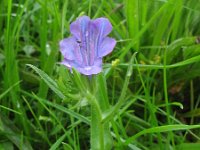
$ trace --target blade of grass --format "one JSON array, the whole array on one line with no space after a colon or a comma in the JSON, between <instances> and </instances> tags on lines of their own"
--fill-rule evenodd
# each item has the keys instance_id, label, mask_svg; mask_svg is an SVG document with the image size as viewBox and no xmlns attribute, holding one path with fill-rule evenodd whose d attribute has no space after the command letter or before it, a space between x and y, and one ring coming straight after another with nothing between
<instances>
[{"instance_id":1,"label":"blade of grass","mask_svg":"<svg viewBox=\"0 0 200 150\"><path fill-rule=\"evenodd\" d=\"M0 108L2 108L11 112L15 113L19 115L22 115L22 113L12 109L4 106L2 105L0 105Z\"/></svg>"},{"instance_id":2,"label":"blade of grass","mask_svg":"<svg viewBox=\"0 0 200 150\"><path fill-rule=\"evenodd\" d=\"M125 141L125 144L129 144L133 141L139 137L148 133L157 133L166 132L173 131L184 130L188 130L193 129L200 128L200 125L167 125L163 126L155 127L147 129L146 129L140 132L129 138Z\"/></svg>"},{"instance_id":3,"label":"blade of grass","mask_svg":"<svg viewBox=\"0 0 200 150\"><path fill-rule=\"evenodd\" d=\"M19 81L17 82L13 85L7 89L7 90L0 94L0 100L2 100L4 96L10 92L13 88L21 83L21 81Z\"/></svg>"},{"instance_id":4,"label":"blade of grass","mask_svg":"<svg viewBox=\"0 0 200 150\"><path fill-rule=\"evenodd\" d=\"M51 2L49 2L46 0L44 2L45 5L42 5L43 8L41 9L42 13L42 18L43 24L40 29L41 31L40 37L41 53L41 68L50 76L52 75L55 63L57 58L57 54L58 50L57 51L58 36L57 36L60 31L58 27L60 26L59 24L60 20L58 18L60 17L58 13L57 3ZM49 54L48 56L47 51L47 44L49 44L47 40L48 34L48 15L49 11L54 11L53 16L56 19L52 20L52 25L51 25L53 32L53 44L52 49ZM43 82L45 81L41 80L38 95L41 97L46 98L48 91L48 86ZM48 9L48 5L50 8L52 9ZM52 67L49 67L50 66ZM42 113L42 110L41 111Z\"/></svg>"},{"instance_id":5,"label":"blade of grass","mask_svg":"<svg viewBox=\"0 0 200 150\"><path fill-rule=\"evenodd\" d=\"M57 150L59 146L63 141L66 137L67 135L68 134L70 133L64 133L66 134L64 134L51 146L49 150Z\"/></svg>"},{"instance_id":6,"label":"blade of grass","mask_svg":"<svg viewBox=\"0 0 200 150\"><path fill-rule=\"evenodd\" d=\"M51 143L48 138L43 127L42 126L38 118L37 116L36 118L36 115L30 105L26 98L23 96L22 97L23 99L27 105L29 109L35 120L39 127L42 132L42 134L41 134L45 140L46 140L49 145L51 145Z\"/></svg>"},{"instance_id":7,"label":"blade of grass","mask_svg":"<svg viewBox=\"0 0 200 150\"><path fill-rule=\"evenodd\" d=\"M138 34L139 30L139 0L125 0L125 2L124 2L126 6L125 8L126 12L126 17L128 28L129 38L134 39L136 39L136 41L134 41L134 45L132 45L135 50L138 51L139 49L139 38L134 37Z\"/></svg>"},{"instance_id":8,"label":"blade of grass","mask_svg":"<svg viewBox=\"0 0 200 150\"><path fill-rule=\"evenodd\" d=\"M169 7L168 5L170 4L166 3L161 6L163 7L160 7L160 8L151 18L140 30L136 36L135 34L135 38L136 39L132 39L132 42L131 40L127 46L126 46L121 50L122 52L119 57L120 59L124 58L124 57L130 49L132 46L133 45L135 44L135 40L137 41L137 39L139 39L149 28L155 21L156 19L160 17L160 15Z\"/></svg>"}]
</instances>

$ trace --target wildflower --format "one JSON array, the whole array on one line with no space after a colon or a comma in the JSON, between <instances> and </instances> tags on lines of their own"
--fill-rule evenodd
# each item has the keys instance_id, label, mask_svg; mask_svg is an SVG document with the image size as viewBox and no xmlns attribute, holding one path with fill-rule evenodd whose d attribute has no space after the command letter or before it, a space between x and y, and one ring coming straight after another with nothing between
<instances>
[{"instance_id":1,"label":"wildflower","mask_svg":"<svg viewBox=\"0 0 200 150\"><path fill-rule=\"evenodd\" d=\"M77 18L77 20L71 23L70 27L70 31L72 36L61 41L60 42L60 48L61 52L64 57L64 59L62 63L70 69L73 68L77 69L81 74L87 75L98 74L102 69L102 58L111 52L112 52L113 48L115 47L116 43L115 39L107 37L107 35L111 32L112 28L112 26L108 19L104 18L98 18L94 20L89 20L91 19L87 16L84 16Z\"/></svg>"}]
</instances>

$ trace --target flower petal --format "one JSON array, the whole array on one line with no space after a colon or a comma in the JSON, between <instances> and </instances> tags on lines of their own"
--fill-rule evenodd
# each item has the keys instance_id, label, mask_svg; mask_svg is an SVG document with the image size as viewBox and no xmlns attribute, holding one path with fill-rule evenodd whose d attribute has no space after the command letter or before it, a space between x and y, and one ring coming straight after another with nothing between
<instances>
[{"instance_id":1,"label":"flower petal","mask_svg":"<svg viewBox=\"0 0 200 150\"><path fill-rule=\"evenodd\" d=\"M93 66L89 66L77 67L76 68L79 72L85 75L89 75L96 74L100 73L102 70L102 59L100 58L98 59L96 59Z\"/></svg>"},{"instance_id":2,"label":"flower petal","mask_svg":"<svg viewBox=\"0 0 200 150\"><path fill-rule=\"evenodd\" d=\"M78 40L81 40L81 36L83 36L82 33L83 35L86 31L88 27L89 21L90 23L90 18L87 16L84 16L77 18L76 21L72 22L70 26L70 30L71 34L75 36Z\"/></svg>"},{"instance_id":3,"label":"flower petal","mask_svg":"<svg viewBox=\"0 0 200 150\"><path fill-rule=\"evenodd\" d=\"M64 39L62 41L61 40L59 44L60 46L60 50L62 54L64 57L65 58L71 60L73 60L75 58L74 53L74 51L77 47L78 46L74 37L71 37Z\"/></svg>"},{"instance_id":4,"label":"flower petal","mask_svg":"<svg viewBox=\"0 0 200 150\"><path fill-rule=\"evenodd\" d=\"M111 51L112 53L112 51L116 44L116 40L112 38L107 37L105 38L104 38L98 50L98 57L102 57L108 55Z\"/></svg>"},{"instance_id":5,"label":"flower petal","mask_svg":"<svg viewBox=\"0 0 200 150\"><path fill-rule=\"evenodd\" d=\"M89 33L87 37L87 47L88 51L87 55L89 60L88 63L89 61L89 65L93 65L96 57L97 55L97 46L98 42L97 44L98 38L98 31L96 26L91 22L90 21L89 28Z\"/></svg>"},{"instance_id":6,"label":"flower petal","mask_svg":"<svg viewBox=\"0 0 200 150\"><path fill-rule=\"evenodd\" d=\"M86 75L99 74L97 73L101 72L102 68L102 60L103 59L99 58L95 60L94 65L90 66L81 65L77 64L77 62L73 60L69 60L65 59L60 63L64 65L71 70L71 68L74 68L78 70L76 71L78 71L82 74Z\"/></svg>"},{"instance_id":7,"label":"flower petal","mask_svg":"<svg viewBox=\"0 0 200 150\"><path fill-rule=\"evenodd\" d=\"M100 18L96 19L92 21L97 27L99 32L99 36L103 38L107 36L112 30L112 26L108 19L104 18Z\"/></svg>"},{"instance_id":8,"label":"flower petal","mask_svg":"<svg viewBox=\"0 0 200 150\"><path fill-rule=\"evenodd\" d=\"M72 60L76 60L80 65L83 61L83 59L80 51L80 47L78 43L77 42L75 37L71 37L64 39L61 41L60 42L60 50L65 59Z\"/></svg>"}]
</instances>

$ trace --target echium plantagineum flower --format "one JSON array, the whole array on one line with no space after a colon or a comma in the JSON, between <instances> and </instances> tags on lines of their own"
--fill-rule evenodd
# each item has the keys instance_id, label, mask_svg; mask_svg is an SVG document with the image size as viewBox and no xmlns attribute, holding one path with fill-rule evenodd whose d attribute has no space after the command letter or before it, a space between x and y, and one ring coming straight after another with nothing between
<instances>
[{"instance_id":1,"label":"echium plantagineum flower","mask_svg":"<svg viewBox=\"0 0 200 150\"><path fill-rule=\"evenodd\" d=\"M77 18L77 20L71 23L70 27L70 31L72 36L61 41L60 42L60 48L61 52L64 57L64 59L61 64L63 64L69 68L69 69L74 68L81 73L85 75L89 75L96 74L100 73L102 70L102 58L108 54L112 51L116 44L116 40L112 38L107 37L107 35L111 32L112 28L112 26L108 19L104 18L99 18L92 20L87 16L84 16Z\"/></svg>"}]
</instances>

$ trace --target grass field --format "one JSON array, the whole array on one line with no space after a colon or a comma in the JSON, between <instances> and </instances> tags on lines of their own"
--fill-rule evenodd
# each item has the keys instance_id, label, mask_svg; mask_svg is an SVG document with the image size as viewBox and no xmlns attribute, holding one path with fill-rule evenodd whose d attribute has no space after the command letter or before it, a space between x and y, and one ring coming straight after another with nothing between
<instances>
[{"instance_id":1,"label":"grass field","mask_svg":"<svg viewBox=\"0 0 200 150\"><path fill-rule=\"evenodd\" d=\"M200 150L200 35L200 0L0 0L0 150L12 150L16 149L25 150L98 150ZM69 26L76 18L85 15L93 19L101 17L108 18L114 28L109 36L116 39L117 43L112 53L103 59L103 73L89 77L82 75L74 69L72 74L65 66L59 64L63 58L60 53L59 42L70 35Z\"/></svg>"}]
</instances>

